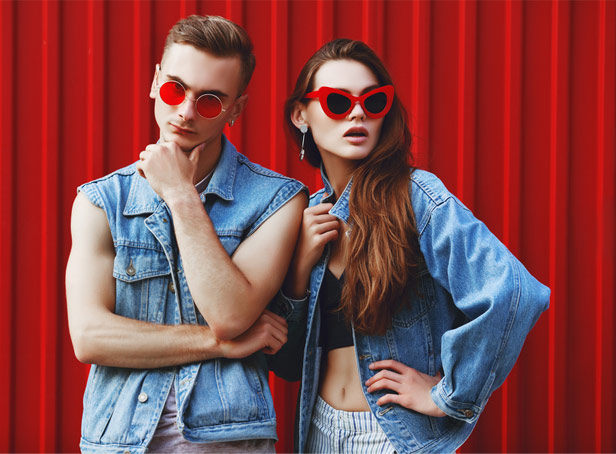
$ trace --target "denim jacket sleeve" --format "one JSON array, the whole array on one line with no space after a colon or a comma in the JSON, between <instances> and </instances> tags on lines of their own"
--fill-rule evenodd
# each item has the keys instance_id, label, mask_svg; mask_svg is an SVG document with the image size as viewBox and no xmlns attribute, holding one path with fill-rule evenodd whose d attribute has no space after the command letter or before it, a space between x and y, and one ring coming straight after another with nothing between
<instances>
[{"instance_id":1,"label":"denim jacket sleeve","mask_svg":"<svg viewBox=\"0 0 616 454\"><path fill-rule=\"evenodd\" d=\"M537 281L502 243L460 201L450 194L436 177L432 176L431 185L416 184L412 188L414 209L417 202L420 212L416 212L420 247L431 275L451 296L454 304L467 318L467 322L444 333L441 339L441 354L443 378L432 390L432 399L447 415L471 423L477 419L492 392L502 384L515 363L527 335L541 313L548 308L550 290Z\"/></svg>"},{"instance_id":2,"label":"denim jacket sleeve","mask_svg":"<svg viewBox=\"0 0 616 454\"><path fill-rule=\"evenodd\" d=\"M270 303L268 309L286 319L288 326L288 332L287 341L276 355L266 355L269 368L278 376L288 381L297 381L301 379L303 356L306 336L308 303L308 294L304 299L296 300L286 297L281 290Z\"/></svg>"}]
</instances>

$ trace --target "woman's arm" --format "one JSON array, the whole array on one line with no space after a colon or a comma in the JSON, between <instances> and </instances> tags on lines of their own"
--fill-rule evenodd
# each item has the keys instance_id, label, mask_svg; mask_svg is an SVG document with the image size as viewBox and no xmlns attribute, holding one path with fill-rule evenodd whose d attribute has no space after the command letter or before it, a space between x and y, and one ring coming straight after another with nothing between
<instances>
[{"instance_id":1,"label":"woman's arm","mask_svg":"<svg viewBox=\"0 0 616 454\"><path fill-rule=\"evenodd\" d=\"M548 304L550 291L536 280L499 240L452 195L437 202L418 227L420 234L420 246L430 273L439 284L450 293L455 306L467 316L468 322L443 334L441 341L441 357L444 376L431 391L433 401L449 416L472 422L478 417L491 393L502 384L517 359L526 336Z\"/></svg>"}]
</instances>

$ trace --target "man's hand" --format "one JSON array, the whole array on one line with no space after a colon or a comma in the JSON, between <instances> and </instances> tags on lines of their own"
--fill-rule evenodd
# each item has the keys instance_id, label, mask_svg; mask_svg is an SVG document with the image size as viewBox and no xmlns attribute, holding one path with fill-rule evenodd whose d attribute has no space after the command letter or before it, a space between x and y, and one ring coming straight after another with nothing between
<instances>
[{"instance_id":1,"label":"man's hand","mask_svg":"<svg viewBox=\"0 0 616 454\"><path fill-rule=\"evenodd\" d=\"M221 341L221 347L222 356L229 358L244 358L260 350L267 354L273 355L278 352L287 340L287 322L282 318L266 309L256 322L243 334L233 340L225 341Z\"/></svg>"},{"instance_id":2,"label":"man's hand","mask_svg":"<svg viewBox=\"0 0 616 454\"><path fill-rule=\"evenodd\" d=\"M172 199L194 190L195 179L197 171L197 165L201 151L205 148L205 143L198 145L189 154L181 150L179 146L171 141L158 144L150 144L139 155L140 160L137 164L137 168L141 176L146 178L150 185L159 196L169 204Z\"/></svg>"},{"instance_id":3,"label":"man's hand","mask_svg":"<svg viewBox=\"0 0 616 454\"><path fill-rule=\"evenodd\" d=\"M442 378L439 372L435 377L420 372L395 360L385 360L372 363L369 367L373 370L383 369L365 382L368 392L387 389L395 392L398 394L387 394L378 399L377 405L384 405L390 403L394 403L429 416L441 417L446 415L434 402L431 397L431 390Z\"/></svg>"}]
</instances>

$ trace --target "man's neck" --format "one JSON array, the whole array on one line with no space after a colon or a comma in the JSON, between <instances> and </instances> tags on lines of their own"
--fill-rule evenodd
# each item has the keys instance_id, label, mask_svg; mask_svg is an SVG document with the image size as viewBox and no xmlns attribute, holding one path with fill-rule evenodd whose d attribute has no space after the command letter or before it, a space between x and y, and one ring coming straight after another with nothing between
<instances>
[{"instance_id":1,"label":"man's neck","mask_svg":"<svg viewBox=\"0 0 616 454\"><path fill-rule=\"evenodd\" d=\"M213 171L217 164L222 151L222 134L212 140L207 142L204 148L201 152L197 164L197 169L195 175L195 181L192 183L196 184Z\"/></svg>"}]
</instances>

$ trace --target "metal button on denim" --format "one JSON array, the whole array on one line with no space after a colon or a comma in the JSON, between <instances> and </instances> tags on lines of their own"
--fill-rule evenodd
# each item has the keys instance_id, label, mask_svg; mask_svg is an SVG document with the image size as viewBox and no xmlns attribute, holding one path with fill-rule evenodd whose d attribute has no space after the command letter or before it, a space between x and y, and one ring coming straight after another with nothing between
<instances>
[{"instance_id":1,"label":"metal button on denim","mask_svg":"<svg viewBox=\"0 0 616 454\"><path fill-rule=\"evenodd\" d=\"M170 292L175 293L175 287L173 282L170 282L168 287Z\"/></svg>"},{"instance_id":2,"label":"metal button on denim","mask_svg":"<svg viewBox=\"0 0 616 454\"><path fill-rule=\"evenodd\" d=\"M143 392L139 394L138 398L139 402L144 403L148 400L148 395L144 392Z\"/></svg>"},{"instance_id":3,"label":"metal button on denim","mask_svg":"<svg viewBox=\"0 0 616 454\"><path fill-rule=\"evenodd\" d=\"M127 268L126 269L127 274L130 276L134 276L136 273L136 269L134 268L132 258Z\"/></svg>"}]
</instances>

